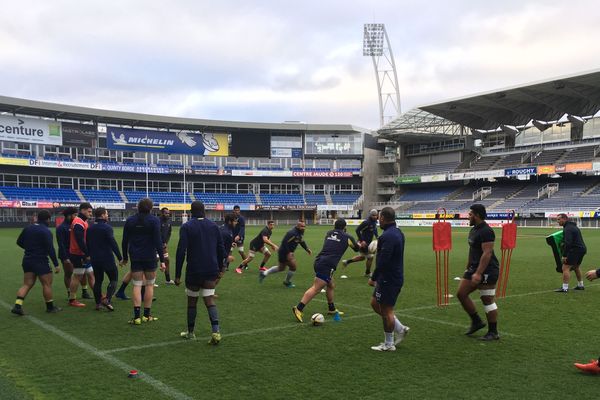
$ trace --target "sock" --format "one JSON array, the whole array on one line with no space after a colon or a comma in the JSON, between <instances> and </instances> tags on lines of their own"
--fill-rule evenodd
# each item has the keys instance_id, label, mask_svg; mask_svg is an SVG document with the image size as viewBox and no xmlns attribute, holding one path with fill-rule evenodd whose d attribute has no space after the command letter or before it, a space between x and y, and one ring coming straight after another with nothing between
<instances>
[{"instance_id":1,"label":"sock","mask_svg":"<svg viewBox=\"0 0 600 400\"><path fill-rule=\"evenodd\" d=\"M241 269L243 269L244 268L244 264L242 263L236 268Z\"/></svg>"},{"instance_id":2,"label":"sock","mask_svg":"<svg viewBox=\"0 0 600 400\"><path fill-rule=\"evenodd\" d=\"M473 324L480 324L482 321L477 312L474 313L469 315Z\"/></svg>"},{"instance_id":3,"label":"sock","mask_svg":"<svg viewBox=\"0 0 600 400\"><path fill-rule=\"evenodd\" d=\"M141 307L134 307L134 319L139 319L140 317L141 311Z\"/></svg>"},{"instance_id":4,"label":"sock","mask_svg":"<svg viewBox=\"0 0 600 400\"><path fill-rule=\"evenodd\" d=\"M398 319L397 317L394 317L395 326L394 330L397 332L402 332L405 327Z\"/></svg>"},{"instance_id":5,"label":"sock","mask_svg":"<svg viewBox=\"0 0 600 400\"><path fill-rule=\"evenodd\" d=\"M117 281L110 281L108 286L107 287L106 299L110 304L113 295L114 295L117 284Z\"/></svg>"},{"instance_id":6,"label":"sock","mask_svg":"<svg viewBox=\"0 0 600 400\"><path fill-rule=\"evenodd\" d=\"M285 281L286 283L290 283L293 276L294 276L295 272L293 271L288 271L286 277Z\"/></svg>"},{"instance_id":7,"label":"sock","mask_svg":"<svg viewBox=\"0 0 600 400\"><path fill-rule=\"evenodd\" d=\"M54 307L53 300L50 300L46 302L46 309L48 310L52 310Z\"/></svg>"},{"instance_id":8,"label":"sock","mask_svg":"<svg viewBox=\"0 0 600 400\"><path fill-rule=\"evenodd\" d=\"M569 284L567 283L563 283L562 288L564 290L568 290L569 288Z\"/></svg>"},{"instance_id":9,"label":"sock","mask_svg":"<svg viewBox=\"0 0 600 400\"><path fill-rule=\"evenodd\" d=\"M124 292L126 288L128 285L128 283L122 282L122 283L118 291L119 294L124 294Z\"/></svg>"},{"instance_id":10,"label":"sock","mask_svg":"<svg viewBox=\"0 0 600 400\"><path fill-rule=\"evenodd\" d=\"M152 309L148 308L145 307L144 310L144 317L148 318L149 316L150 318L150 310Z\"/></svg>"},{"instance_id":11,"label":"sock","mask_svg":"<svg viewBox=\"0 0 600 400\"><path fill-rule=\"evenodd\" d=\"M328 303L328 310L331 311L336 311L336 308L333 302L332 303Z\"/></svg>"},{"instance_id":12,"label":"sock","mask_svg":"<svg viewBox=\"0 0 600 400\"><path fill-rule=\"evenodd\" d=\"M578 281L578 287L584 287L584 282L582 281Z\"/></svg>"},{"instance_id":13,"label":"sock","mask_svg":"<svg viewBox=\"0 0 600 400\"><path fill-rule=\"evenodd\" d=\"M197 308L196 306L192 307L188 306L187 313L187 322L188 332L193 333L195 328L195 322L197 314Z\"/></svg>"},{"instance_id":14,"label":"sock","mask_svg":"<svg viewBox=\"0 0 600 400\"><path fill-rule=\"evenodd\" d=\"M264 268L265 264L264 260L262 263L261 261L260 268Z\"/></svg>"},{"instance_id":15,"label":"sock","mask_svg":"<svg viewBox=\"0 0 600 400\"><path fill-rule=\"evenodd\" d=\"M496 333L497 335L497 322L492 323L491 321L488 325L489 325L489 327L488 331L492 333Z\"/></svg>"},{"instance_id":16,"label":"sock","mask_svg":"<svg viewBox=\"0 0 600 400\"><path fill-rule=\"evenodd\" d=\"M264 270L264 275L268 275L274 273L280 272L278 266L274 266L265 271Z\"/></svg>"},{"instance_id":17,"label":"sock","mask_svg":"<svg viewBox=\"0 0 600 400\"><path fill-rule=\"evenodd\" d=\"M170 273L169 272L165 272L165 278L167 282L171 281Z\"/></svg>"},{"instance_id":18,"label":"sock","mask_svg":"<svg viewBox=\"0 0 600 400\"><path fill-rule=\"evenodd\" d=\"M300 302L299 302L297 306L297 308L299 311L303 311L303 309L304 309L306 305L304 303Z\"/></svg>"},{"instance_id":19,"label":"sock","mask_svg":"<svg viewBox=\"0 0 600 400\"><path fill-rule=\"evenodd\" d=\"M356 262L351 259L349 260L347 260L346 264L348 265L354 262Z\"/></svg>"},{"instance_id":20,"label":"sock","mask_svg":"<svg viewBox=\"0 0 600 400\"><path fill-rule=\"evenodd\" d=\"M384 332L385 336L385 344L388 345L393 345L394 339L394 333L392 332Z\"/></svg>"},{"instance_id":21,"label":"sock","mask_svg":"<svg viewBox=\"0 0 600 400\"><path fill-rule=\"evenodd\" d=\"M212 305L207 307L207 312L208 310L209 317L211 324L212 329L212 333L216 333L220 331L219 327L218 314L217 306L216 305Z\"/></svg>"},{"instance_id":22,"label":"sock","mask_svg":"<svg viewBox=\"0 0 600 400\"><path fill-rule=\"evenodd\" d=\"M15 302L15 308L19 309L22 308L23 303L24 301L24 297L17 296L17 298Z\"/></svg>"}]
</instances>

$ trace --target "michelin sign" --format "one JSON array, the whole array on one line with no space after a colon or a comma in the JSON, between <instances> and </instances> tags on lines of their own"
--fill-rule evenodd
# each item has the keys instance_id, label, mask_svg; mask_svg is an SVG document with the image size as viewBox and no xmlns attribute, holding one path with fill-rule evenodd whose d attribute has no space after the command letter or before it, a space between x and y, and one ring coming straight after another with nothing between
<instances>
[{"instance_id":1,"label":"michelin sign","mask_svg":"<svg viewBox=\"0 0 600 400\"><path fill-rule=\"evenodd\" d=\"M46 120L0 115L0 141L8 141L37 144L53 145L62 146L62 131L60 122Z\"/></svg>"},{"instance_id":2,"label":"michelin sign","mask_svg":"<svg viewBox=\"0 0 600 400\"><path fill-rule=\"evenodd\" d=\"M198 134L182 131L176 133L171 132L135 129L112 127L107 127L107 145L108 149L116 150L150 152L154 152L176 154L186 154L216 156L228 156L228 135L223 133L212 133Z\"/></svg>"}]
</instances>

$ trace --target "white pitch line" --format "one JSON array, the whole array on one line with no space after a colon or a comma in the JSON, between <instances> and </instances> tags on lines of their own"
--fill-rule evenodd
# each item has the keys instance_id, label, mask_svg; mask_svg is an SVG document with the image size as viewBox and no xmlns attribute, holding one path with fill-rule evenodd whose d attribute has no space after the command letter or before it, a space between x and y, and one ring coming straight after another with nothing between
<instances>
[{"instance_id":1,"label":"white pitch line","mask_svg":"<svg viewBox=\"0 0 600 400\"><path fill-rule=\"evenodd\" d=\"M99 350L95 347L64 331L33 316L27 315L23 317L39 327L60 337L66 341L84 350L101 359L111 365L126 372L136 369L135 367L129 365L114 357ZM172 398L178 400L192 400L193 398L183 393L143 372L139 372L138 377L159 391L168 398ZM0 299L0 305L9 311L13 307Z\"/></svg>"},{"instance_id":2,"label":"white pitch line","mask_svg":"<svg viewBox=\"0 0 600 400\"><path fill-rule=\"evenodd\" d=\"M198 338L192 341L183 339L168 341L146 344L147 345L131 346L106 350L100 352L104 354L110 354L118 352L131 351L151 348L182 344L188 344L193 343L199 340L210 340L210 337ZM257 334L267 332L289 329L296 328L301 328L306 325L295 323L293 324L288 324L274 327L262 328L244 331L222 334L222 338ZM367 314L363 314L346 317L342 320L347 320L371 317L375 317L376 313L371 313ZM326 321L326 323L333 323L334 321Z\"/></svg>"}]
</instances>

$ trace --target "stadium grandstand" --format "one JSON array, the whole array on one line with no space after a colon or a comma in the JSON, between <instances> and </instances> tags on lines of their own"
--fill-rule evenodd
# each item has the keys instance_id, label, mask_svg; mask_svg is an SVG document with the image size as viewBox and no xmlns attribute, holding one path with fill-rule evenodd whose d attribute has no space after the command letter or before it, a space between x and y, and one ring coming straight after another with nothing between
<instances>
[{"instance_id":1,"label":"stadium grandstand","mask_svg":"<svg viewBox=\"0 0 600 400\"><path fill-rule=\"evenodd\" d=\"M348 125L318 125L299 122L265 123L222 121L171 117L95 109L0 96L0 223L26 223L38 208L51 209L56 214L64 207L86 201L109 208L113 222L121 221L134 212L136 204L141 198L150 197L157 208L167 206L172 210L176 221L181 219L191 201L200 200L206 204L210 217L219 219L235 205L240 205L250 224L272 219L291 221L301 217L312 223L333 213L347 217L358 216L362 201L363 146L377 143L368 130Z\"/></svg>"},{"instance_id":2,"label":"stadium grandstand","mask_svg":"<svg viewBox=\"0 0 600 400\"><path fill-rule=\"evenodd\" d=\"M600 214L600 70L494 91L423 106L410 111L384 126L378 132L379 150L365 153L365 205L379 207L390 205L397 209L407 225L429 224L439 209L446 209L449 218L463 219L470 205L476 202L482 203L494 214L504 217L514 209L524 224L538 224L560 212L568 212L586 225L597 226Z\"/></svg>"}]
</instances>

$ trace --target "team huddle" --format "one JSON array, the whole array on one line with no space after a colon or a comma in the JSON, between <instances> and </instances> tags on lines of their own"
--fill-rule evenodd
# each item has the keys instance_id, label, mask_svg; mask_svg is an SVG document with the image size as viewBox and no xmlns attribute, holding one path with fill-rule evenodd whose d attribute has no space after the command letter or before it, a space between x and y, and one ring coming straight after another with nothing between
<instances>
[{"instance_id":1,"label":"team huddle","mask_svg":"<svg viewBox=\"0 0 600 400\"><path fill-rule=\"evenodd\" d=\"M52 272L48 259L52 262L55 274L60 271L59 258L65 272L64 282L71 307L86 307L77 298L77 290L82 286L82 297L86 298L88 283L93 289L96 309L114 311L113 296L126 300L125 288L132 282L133 317L127 322L134 326L158 320L152 313L157 268L164 272L167 284L180 286L185 263L186 270L184 282L187 299L187 329L179 335L185 339L194 339L198 300L201 296L209 317L212 331L209 343L215 345L221 341L221 336L215 290L234 258L231 252L238 250L243 261L234 271L242 274L258 252L264 254L259 269L259 283L275 273L286 272L283 284L286 288L294 288L293 278L298 266L294 253L299 245L310 255L314 254L304 240L306 224L301 220L283 236L280 246L270 241L275 224L271 220L250 243L248 255L244 252L245 221L236 205L232 214L225 214L222 226L206 218L204 204L198 200L191 203L191 218L181 226L176 255L175 279L171 280L167 247L171 234L170 212L164 207L160 213L160 219L152 215L153 203L148 198L138 201L138 212L125 222L121 247L116 242L112 228L108 223L108 211L101 207L93 209L90 203L81 203L78 209L72 207L63 210L64 221L55 229L59 251L57 259L49 226L51 216L48 211L39 211L37 222L23 229L16 243L25 250L23 260L24 284L18 291L12 314L24 315L23 302L38 278L41 283L48 313L55 313L62 310L54 304L52 292ZM291 311L298 322L304 322L304 309L315 296L324 290L328 305L328 314L337 316L345 314L335 306L334 297L335 284L334 275L340 260L344 268L355 262L366 260L365 275L373 288L371 307L382 319L384 330L384 342L370 348L377 351L394 351L410 330L394 314L394 307L404 284L404 233L397 227L394 209L387 207L379 211L371 210L368 217L356 229L357 240L346 232L346 222L342 217L336 220L333 229L326 233L321 250L314 259L314 281ZM497 321L497 307L494 301L495 285L498 274L498 261L493 252L494 232L485 222L485 207L473 204L470 214L472 229L469 235L469 261L457 296L473 323L466 334L471 335L486 325L479 317L468 294L479 288L490 331L481 340L498 340ZM130 265L118 291L118 272L115 256L121 266ZM266 264L271 256L270 249L277 254L277 265L267 268ZM348 248L360 254L349 260L341 260ZM109 282L104 292L103 285L105 274ZM93 215L96 223L90 225L88 221ZM373 259L376 266L371 274ZM378 225L383 232L378 235Z\"/></svg>"}]
</instances>

